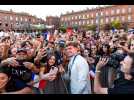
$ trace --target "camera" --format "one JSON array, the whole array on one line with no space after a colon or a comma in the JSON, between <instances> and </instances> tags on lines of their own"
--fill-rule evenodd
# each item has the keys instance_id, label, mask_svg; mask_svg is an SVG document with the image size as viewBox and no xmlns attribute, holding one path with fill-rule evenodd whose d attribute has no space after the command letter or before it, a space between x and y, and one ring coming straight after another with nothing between
<instances>
[{"instance_id":1,"label":"camera","mask_svg":"<svg viewBox=\"0 0 134 100\"><path fill-rule=\"evenodd\" d=\"M125 55L124 54L114 53L110 56L110 57L108 62L106 66L112 67L116 69L117 68L120 66L120 62L125 58Z\"/></svg>"}]
</instances>

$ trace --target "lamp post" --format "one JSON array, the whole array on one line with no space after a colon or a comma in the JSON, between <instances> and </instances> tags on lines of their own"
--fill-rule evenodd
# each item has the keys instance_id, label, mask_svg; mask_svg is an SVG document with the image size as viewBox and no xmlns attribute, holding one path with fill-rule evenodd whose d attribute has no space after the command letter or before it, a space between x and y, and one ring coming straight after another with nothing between
<instances>
[{"instance_id":1,"label":"lamp post","mask_svg":"<svg viewBox=\"0 0 134 100\"><path fill-rule=\"evenodd\" d=\"M98 19L97 17L98 22L97 29L98 35L100 31L100 5L98 5L98 17L97 15Z\"/></svg>"}]
</instances>

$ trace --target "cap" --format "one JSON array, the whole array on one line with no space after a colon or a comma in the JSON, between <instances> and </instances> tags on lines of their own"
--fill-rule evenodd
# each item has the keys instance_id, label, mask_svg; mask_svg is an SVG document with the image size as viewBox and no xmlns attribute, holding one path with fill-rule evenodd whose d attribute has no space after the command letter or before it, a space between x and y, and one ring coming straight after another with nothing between
<instances>
[{"instance_id":1,"label":"cap","mask_svg":"<svg viewBox=\"0 0 134 100\"><path fill-rule=\"evenodd\" d=\"M60 47L65 47L65 41L64 40L60 40L58 43Z\"/></svg>"}]
</instances>

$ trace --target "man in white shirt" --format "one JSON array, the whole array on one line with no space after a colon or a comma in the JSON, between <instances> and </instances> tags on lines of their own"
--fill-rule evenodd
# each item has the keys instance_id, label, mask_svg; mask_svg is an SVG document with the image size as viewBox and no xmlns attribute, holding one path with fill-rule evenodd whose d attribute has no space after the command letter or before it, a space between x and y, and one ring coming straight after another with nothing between
<instances>
[{"instance_id":1,"label":"man in white shirt","mask_svg":"<svg viewBox=\"0 0 134 100\"><path fill-rule=\"evenodd\" d=\"M91 87L90 80L88 74L89 76L89 67L87 62L85 58L84 58L80 55L78 53L78 45L79 47L78 43L74 42L70 42L67 44L67 48L66 48L68 56L70 59L68 67L69 70L70 68L70 90L71 94L91 94Z\"/></svg>"}]
</instances>

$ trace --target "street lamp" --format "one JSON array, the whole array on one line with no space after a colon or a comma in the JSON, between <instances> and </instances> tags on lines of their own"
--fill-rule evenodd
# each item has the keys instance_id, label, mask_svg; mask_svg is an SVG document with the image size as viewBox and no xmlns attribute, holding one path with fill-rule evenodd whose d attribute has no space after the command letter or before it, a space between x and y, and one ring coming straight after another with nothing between
<instances>
[{"instance_id":1,"label":"street lamp","mask_svg":"<svg viewBox=\"0 0 134 100\"><path fill-rule=\"evenodd\" d=\"M97 17L98 22L97 29L98 35L100 31L100 5L98 5L98 17L97 15L98 19Z\"/></svg>"}]
</instances>

